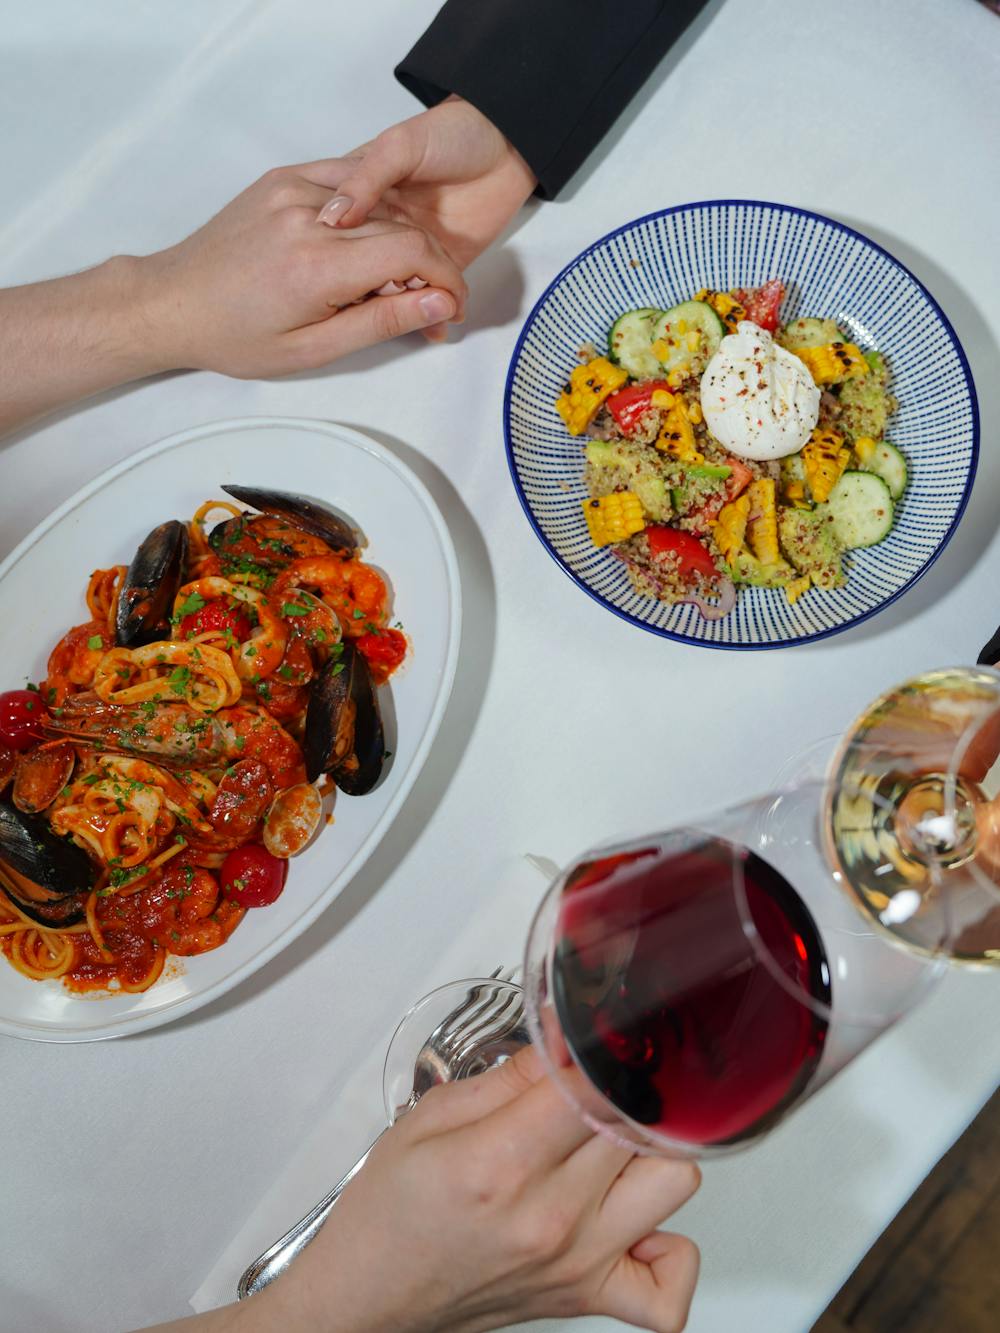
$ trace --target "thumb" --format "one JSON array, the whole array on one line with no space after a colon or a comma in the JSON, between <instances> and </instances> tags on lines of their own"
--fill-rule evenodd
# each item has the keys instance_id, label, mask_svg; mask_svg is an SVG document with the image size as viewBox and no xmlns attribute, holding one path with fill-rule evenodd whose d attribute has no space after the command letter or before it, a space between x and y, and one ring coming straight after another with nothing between
<instances>
[{"instance_id":1,"label":"thumb","mask_svg":"<svg viewBox=\"0 0 1000 1333\"><path fill-rule=\"evenodd\" d=\"M344 307L326 320L303 327L290 336L298 343L299 359L303 367L320 367L344 355L407 333L422 330L449 320L458 312L454 295L445 290L428 287L421 290L406 291L398 295L373 298L356 305Z\"/></svg>"},{"instance_id":2,"label":"thumb","mask_svg":"<svg viewBox=\"0 0 1000 1333\"><path fill-rule=\"evenodd\" d=\"M624 1256L608 1276L592 1312L609 1316L654 1333L680 1333L686 1324L698 1277L700 1256L697 1246L686 1237L674 1233L652 1232L631 1249L631 1253Z\"/></svg>"},{"instance_id":3,"label":"thumb","mask_svg":"<svg viewBox=\"0 0 1000 1333\"><path fill-rule=\"evenodd\" d=\"M420 117L390 127L384 131L363 150L354 169L336 183L337 195L321 211L317 219L339 228L354 227L363 223L385 192L411 175L419 166L424 150L423 136L413 123Z\"/></svg>"}]
</instances>

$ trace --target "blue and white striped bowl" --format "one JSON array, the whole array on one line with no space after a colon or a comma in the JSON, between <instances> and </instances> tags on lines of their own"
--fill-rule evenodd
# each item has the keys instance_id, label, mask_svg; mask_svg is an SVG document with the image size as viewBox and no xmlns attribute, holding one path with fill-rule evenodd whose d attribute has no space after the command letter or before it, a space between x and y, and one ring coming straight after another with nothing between
<instances>
[{"instance_id":1,"label":"blue and white striped bowl","mask_svg":"<svg viewBox=\"0 0 1000 1333\"><path fill-rule=\"evenodd\" d=\"M564 268L535 305L516 344L507 379L504 412L506 446L514 484L533 528L552 556L579 586L618 616L661 636L717 648L750 649L781 647L825 637L873 616L914 584L938 556L956 528L971 490L977 461L979 428L976 395L966 356L947 318L922 284L883 248L841 223L794 207L754 201L711 201L664 210L629 223L594 243ZM804 315L834 318L862 348L875 348L886 354L899 404L886 433L907 458L910 479L888 539L849 557L847 586L833 591L811 590L792 607L781 590L741 589L733 612L718 621L706 621L692 605L673 606L635 594L622 563L590 542L580 503L585 497L582 439L569 437L553 405L585 341L605 348L609 325L626 309L643 306L666 307L689 298L700 288L752 287L777 276L787 284L783 319Z\"/></svg>"}]
</instances>

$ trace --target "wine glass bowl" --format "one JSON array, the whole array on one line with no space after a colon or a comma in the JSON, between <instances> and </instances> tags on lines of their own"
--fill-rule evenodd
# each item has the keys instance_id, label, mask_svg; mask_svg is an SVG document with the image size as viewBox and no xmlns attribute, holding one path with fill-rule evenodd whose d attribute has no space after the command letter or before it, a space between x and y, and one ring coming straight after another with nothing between
<instances>
[{"instance_id":1,"label":"wine glass bowl","mask_svg":"<svg viewBox=\"0 0 1000 1333\"><path fill-rule=\"evenodd\" d=\"M935 669L882 694L848 729L831 764L825 825L826 848L836 876L861 911L905 948L970 964L986 964L1000 960L1000 679L1000 672L988 667Z\"/></svg>"},{"instance_id":2,"label":"wine glass bowl","mask_svg":"<svg viewBox=\"0 0 1000 1333\"><path fill-rule=\"evenodd\" d=\"M802 775L773 794L715 813L695 825L599 849L574 862L550 887L529 933L524 974L529 1030L552 1076L591 1126L637 1152L704 1157L734 1151L764 1135L917 1002L942 971L940 963L898 949L836 889L823 844L824 782Z\"/></svg>"}]
</instances>

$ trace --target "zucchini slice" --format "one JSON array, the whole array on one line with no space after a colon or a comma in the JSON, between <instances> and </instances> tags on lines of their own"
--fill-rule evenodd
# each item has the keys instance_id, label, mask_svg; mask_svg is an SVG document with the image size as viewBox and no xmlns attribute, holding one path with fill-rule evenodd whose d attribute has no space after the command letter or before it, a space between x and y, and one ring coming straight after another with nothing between
<instances>
[{"instance_id":1,"label":"zucchini slice","mask_svg":"<svg viewBox=\"0 0 1000 1333\"><path fill-rule=\"evenodd\" d=\"M894 501L901 497L905 489L907 481L907 467L904 457L896 447L882 440L864 450L855 447L861 470L871 473L879 477L885 482Z\"/></svg>"},{"instance_id":2,"label":"zucchini slice","mask_svg":"<svg viewBox=\"0 0 1000 1333\"><path fill-rule=\"evenodd\" d=\"M611 327L608 337L608 354L611 361L622 366L635 379L653 378L661 373L661 366L651 350L652 329L663 313L658 308L646 307L627 311L620 316Z\"/></svg>"},{"instance_id":3,"label":"zucchini slice","mask_svg":"<svg viewBox=\"0 0 1000 1333\"><path fill-rule=\"evenodd\" d=\"M711 306L702 301L687 301L673 307L662 313L654 324L651 337L653 344L662 343L664 348L659 354L658 366L668 373L673 371L694 372L697 366L703 368L717 349L726 331L722 320Z\"/></svg>"},{"instance_id":4,"label":"zucchini slice","mask_svg":"<svg viewBox=\"0 0 1000 1333\"><path fill-rule=\"evenodd\" d=\"M828 502L833 518L834 533L841 545L847 549L869 547L883 540L890 530L894 519L894 506L887 482L870 471L846 471L832 489Z\"/></svg>"}]
</instances>

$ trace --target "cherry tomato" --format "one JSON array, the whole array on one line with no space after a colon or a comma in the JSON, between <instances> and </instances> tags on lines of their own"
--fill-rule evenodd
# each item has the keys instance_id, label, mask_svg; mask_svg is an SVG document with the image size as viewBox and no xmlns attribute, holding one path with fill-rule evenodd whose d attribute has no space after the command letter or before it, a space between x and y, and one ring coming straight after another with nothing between
<instances>
[{"instance_id":1,"label":"cherry tomato","mask_svg":"<svg viewBox=\"0 0 1000 1333\"><path fill-rule=\"evenodd\" d=\"M394 629L384 629L377 633L366 633L358 637L355 641L357 647L371 664L385 668L387 673L395 668L404 660L407 650L407 641L404 633Z\"/></svg>"},{"instance_id":2,"label":"cherry tomato","mask_svg":"<svg viewBox=\"0 0 1000 1333\"><path fill-rule=\"evenodd\" d=\"M718 577L718 571L708 550L697 538L682 530L652 524L644 530L652 555L669 554L675 558L680 573L687 581L693 581L697 575L713 579Z\"/></svg>"},{"instance_id":3,"label":"cherry tomato","mask_svg":"<svg viewBox=\"0 0 1000 1333\"><path fill-rule=\"evenodd\" d=\"M607 401L607 407L614 417L622 433L627 436L632 434L642 416L650 410L653 391L670 389L666 380L662 380L630 385L610 396Z\"/></svg>"},{"instance_id":4,"label":"cherry tomato","mask_svg":"<svg viewBox=\"0 0 1000 1333\"><path fill-rule=\"evenodd\" d=\"M746 309L746 318L768 332L772 332L777 328L779 320L779 311L785 292L783 281L774 278L756 289L741 289L735 292L736 298Z\"/></svg>"},{"instance_id":5,"label":"cherry tomato","mask_svg":"<svg viewBox=\"0 0 1000 1333\"><path fill-rule=\"evenodd\" d=\"M220 871L220 882L224 894L239 905L248 908L265 906L275 901L283 890L288 862L277 859L260 844L250 843L235 849L226 856Z\"/></svg>"},{"instance_id":6,"label":"cherry tomato","mask_svg":"<svg viewBox=\"0 0 1000 1333\"><path fill-rule=\"evenodd\" d=\"M18 751L25 751L44 737L40 725L49 715L37 691L13 690L0 695L0 742Z\"/></svg>"},{"instance_id":7,"label":"cherry tomato","mask_svg":"<svg viewBox=\"0 0 1000 1333\"><path fill-rule=\"evenodd\" d=\"M229 606L223 598L207 601L202 608L184 617L179 624L180 638L185 639L201 633L215 631L223 633L228 629L236 639L242 642L250 637L252 627L248 618L241 610Z\"/></svg>"},{"instance_id":8,"label":"cherry tomato","mask_svg":"<svg viewBox=\"0 0 1000 1333\"><path fill-rule=\"evenodd\" d=\"M709 524L718 518L719 513L725 504L738 497L753 478L753 472L738 459L728 455L725 461L731 470L724 494L714 496L699 510L689 516L697 522L698 531L706 532Z\"/></svg>"}]
</instances>

